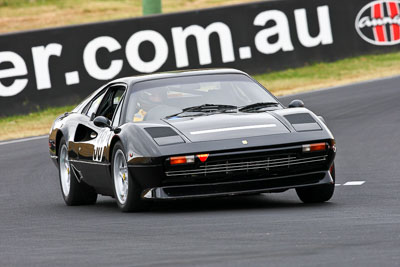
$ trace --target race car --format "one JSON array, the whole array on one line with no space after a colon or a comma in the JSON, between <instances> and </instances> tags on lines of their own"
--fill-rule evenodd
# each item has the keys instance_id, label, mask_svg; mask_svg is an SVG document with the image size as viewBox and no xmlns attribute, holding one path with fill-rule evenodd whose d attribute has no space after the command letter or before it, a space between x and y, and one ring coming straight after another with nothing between
<instances>
[{"instance_id":1,"label":"race car","mask_svg":"<svg viewBox=\"0 0 400 267\"><path fill-rule=\"evenodd\" d=\"M336 141L323 119L304 107L302 100L294 100L286 107L264 87L246 73L232 69L213 69L163 73L117 79L96 90L73 110L57 118L52 126L49 137L49 148L51 158L58 168L62 195L67 205L95 204L98 194L114 197L122 212L146 210L153 201L280 192L294 188L302 202L311 203L328 201L333 196L335 185L335 175L334 160L336 152Z\"/></svg>"}]
</instances>

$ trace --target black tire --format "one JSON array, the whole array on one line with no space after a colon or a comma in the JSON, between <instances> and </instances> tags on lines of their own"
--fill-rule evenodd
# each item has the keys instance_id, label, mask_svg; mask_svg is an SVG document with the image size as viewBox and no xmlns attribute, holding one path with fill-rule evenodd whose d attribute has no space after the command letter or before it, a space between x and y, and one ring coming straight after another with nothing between
<instances>
[{"instance_id":1,"label":"black tire","mask_svg":"<svg viewBox=\"0 0 400 267\"><path fill-rule=\"evenodd\" d=\"M61 175L62 169L60 164L62 159L60 158L63 145L64 146L68 147L63 136L60 141L58 153L59 175L61 191L63 198L65 202L68 206L87 205L95 204L97 200L97 193L94 188L91 187L82 181L80 183L71 169L69 169L70 180L69 193L66 195L64 192L63 188Z\"/></svg>"},{"instance_id":2,"label":"black tire","mask_svg":"<svg viewBox=\"0 0 400 267\"><path fill-rule=\"evenodd\" d=\"M114 196L116 200L118 206L121 211L126 212L135 212L144 211L148 209L150 202L141 199L141 194L142 190L140 186L129 172L127 172L128 185L127 194L125 202L121 202L119 197L117 195L117 189L115 184L115 177L114 179L115 173L114 171L115 167L115 162L117 153L122 153L126 163L126 155L123 148L122 143L118 141L113 148L113 151L111 165L111 171ZM119 179L118 176L116 179Z\"/></svg>"},{"instance_id":3,"label":"black tire","mask_svg":"<svg viewBox=\"0 0 400 267\"><path fill-rule=\"evenodd\" d=\"M298 196L303 203L320 203L325 202L331 199L334 193L335 187L335 166L333 165L331 173L333 180L333 184L327 184L315 186L310 187L296 188L296 192Z\"/></svg>"}]
</instances>

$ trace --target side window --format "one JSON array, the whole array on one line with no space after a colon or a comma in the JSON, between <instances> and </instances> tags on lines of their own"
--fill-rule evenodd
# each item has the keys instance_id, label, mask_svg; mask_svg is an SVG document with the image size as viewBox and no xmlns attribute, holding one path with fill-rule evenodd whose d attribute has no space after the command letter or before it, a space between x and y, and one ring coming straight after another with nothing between
<instances>
[{"instance_id":1,"label":"side window","mask_svg":"<svg viewBox=\"0 0 400 267\"><path fill-rule=\"evenodd\" d=\"M118 127L119 125L121 115L122 105L124 103L120 103L118 107L116 112L115 113L112 123L113 128L114 127Z\"/></svg>"},{"instance_id":2,"label":"side window","mask_svg":"<svg viewBox=\"0 0 400 267\"><path fill-rule=\"evenodd\" d=\"M116 85L118 86L113 86L109 88L106 94L102 100L100 104L96 113L96 116L103 116L109 119L110 120L112 120L114 114L121 99L121 98L125 91L126 86Z\"/></svg>"},{"instance_id":3,"label":"side window","mask_svg":"<svg viewBox=\"0 0 400 267\"><path fill-rule=\"evenodd\" d=\"M77 112L82 114L86 114L87 110L89 109L91 100L102 91L103 87L101 87L93 92L82 101L73 111L73 112Z\"/></svg>"},{"instance_id":4,"label":"side window","mask_svg":"<svg viewBox=\"0 0 400 267\"><path fill-rule=\"evenodd\" d=\"M88 116L91 117L93 113L96 113L97 109L99 106L103 98L106 93L107 92L104 92L98 96L88 104L88 107L85 107L86 112L84 113Z\"/></svg>"}]
</instances>

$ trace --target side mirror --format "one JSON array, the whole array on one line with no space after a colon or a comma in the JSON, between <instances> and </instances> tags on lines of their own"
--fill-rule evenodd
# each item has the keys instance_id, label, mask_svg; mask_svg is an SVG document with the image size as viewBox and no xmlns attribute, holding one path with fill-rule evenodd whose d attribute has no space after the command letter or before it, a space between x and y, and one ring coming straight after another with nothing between
<instances>
[{"instance_id":1,"label":"side mirror","mask_svg":"<svg viewBox=\"0 0 400 267\"><path fill-rule=\"evenodd\" d=\"M288 107L290 108L294 108L303 107L305 106L303 101L301 100L294 100L292 101L291 101Z\"/></svg>"},{"instance_id":2,"label":"side mirror","mask_svg":"<svg viewBox=\"0 0 400 267\"><path fill-rule=\"evenodd\" d=\"M94 125L98 126L99 127L107 127L111 129L111 124L110 120L103 116L100 116L96 117L93 121Z\"/></svg>"}]
</instances>

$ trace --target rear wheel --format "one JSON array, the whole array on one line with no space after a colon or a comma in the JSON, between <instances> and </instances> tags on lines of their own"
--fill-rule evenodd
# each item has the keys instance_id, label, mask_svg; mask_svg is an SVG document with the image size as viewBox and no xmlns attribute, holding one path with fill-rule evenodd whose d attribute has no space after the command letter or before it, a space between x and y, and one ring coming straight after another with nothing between
<instances>
[{"instance_id":1,"label":"rear wheel","mask_svg":"<svg viewBox=\"0 0 400 267\"><path fill-rule=\"evenodd\" d=\"M69 161L67 144L66 143L64 137L60 140L59 151L59 174L61 190L65 203L69 206L77 205L94 204L97 199L97 194L95 190L91 187L84 183L83 181L79 182L78 181L71 169L71 165Z\"/></svg>"},{"instance_id":2,"label":"rear wheel","mask_svg":"<svg viewBox=\"0 0 400 267\"><path fill-rule=\"evenodd\" d=\"M297 188L296 191L298 196L302 202L307 203L319 203L324 202L330 200L334 193L335 185L335 166L333 165L331 169L331 173L333 180L333 184L327 184L309 187Z\"/></svg>"},{"instance_id":3,"label":"rear wheel","mask_svg":"<svg viewBox=\"0 0 400 267\"><path fill-rule=\"evenodd\" d=\"M126 157L121 143L117 142L113 148L112 165L112 178L115 198L117 202L119 208L124 212L139 211L143 211L148 207L148 203L141 199L141 190L140 186L129 173L127 165Z\"/></svg>"}]
</instances>

